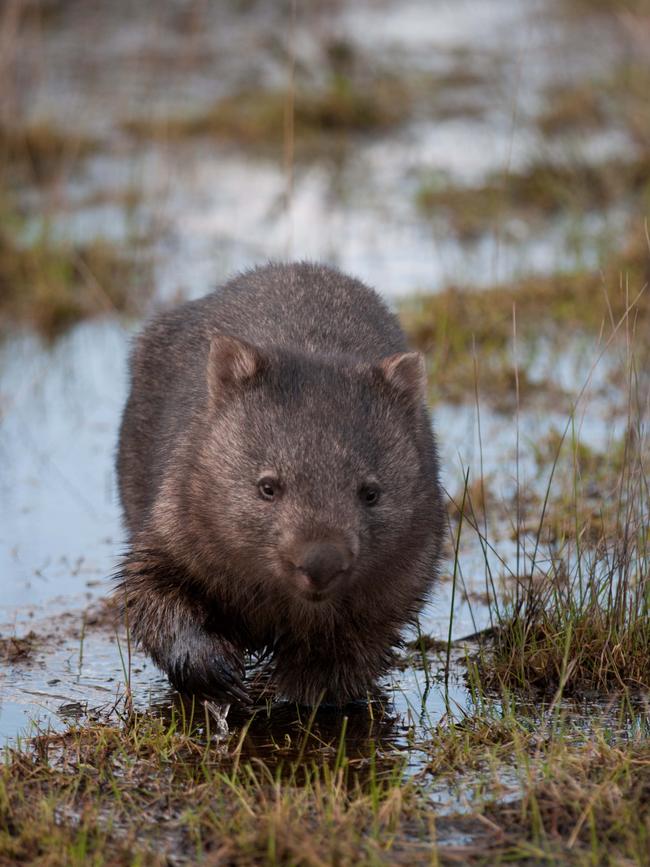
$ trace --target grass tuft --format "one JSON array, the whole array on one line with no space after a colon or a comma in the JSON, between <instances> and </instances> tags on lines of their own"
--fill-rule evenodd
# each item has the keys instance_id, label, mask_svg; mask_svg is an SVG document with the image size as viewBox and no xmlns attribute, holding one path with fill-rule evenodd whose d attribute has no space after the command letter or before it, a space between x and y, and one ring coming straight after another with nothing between
<instances>
[{"instance_id":1,"label":"grass tuft","mask_svg":"<svg viewBox=\"0 0 650 867\"><path fill-rule=\"evenodd\" d=\"M97 142L88 137L69 130L65 132L44 122L25 125L0 125L0 165L9 167L10 171L17 171L33 182L45 182L59 175L66 165L72 166L78 160L95 151L98 146Z\"/></svg>"},{"instance_id":2,"label":"grass tuft","mask_svg":"<svg viewBox=\"0 0 650 867\"><path fill-rule=\"evenodd\" d=\"M398 79L389 77L380 78L369 83L356 83L344 74L331 74L325 86L321 88L298 88L292 96L294 133L298 142L308 143L320 135L333 136L343 133L367 133L380 131L397 125L406 118L411 101L408 92ZM125 123L125 128L135 136L176 139L196 136L213 136L245 146L272 146L281 144L285 130L288 95L284 90L257 90L243 92L224 98L212 108L199 114L154 120L133 119Z\"/></svg>"},{"instance_id":3,"label":"grass tuft","mask_svg":"<svg viewBox=\"0 0 650 867\"><path fill-rule=\"evenodd\" d=\"M416 195L416 202L422 214L433 217L443 216L457 236L464 241L471 241L490 231L495 231L501 222L518 218L531 222L551 219L563 214L580 214L592 211L597 211L632 198L646 202L650 196L650 153L645 151L635 159L613 159L597 166L584 161L565 164L541 160L533 163L524 170L490 175L480 187L455 186L437 177L423 183Z\"/></svg>"},{"instance_id":4,"label":"grass tuft","mask_svg":"<svg viewBox=\"0 0 650 867\"><path fill-rule=\"evenodd\" d=\"M136 263L110 242L100 239L84 244L67 244L44 237L29 245L19 244L8 235L0 231L0 330L6 331L11 324L28 324L49 340L54 338L76 323L90 317L118 312L134 313L149 290L146 283L147 269L145 263Z\"/></svg>"},{"instance_id":5,"label":"grass tuft","mask_svg":"<svg viewBox=\"0 0 650 867\"><path fill-rule=\"evenodd\" d=\"M632 692L650 689L650 450L644 423L647 384L639 380L637 363L631 348L627 363L629 374L628 432L621 442L614 442L607 456L585 447L575 435L567 436L574 423L571 416L562 435L552 432L543 448L554 448L544 499L538 510L537 527L520 527L517 544L527 547L525 577L516 577L515 590L507 607L496 611L497 624L490 649L479 655L481 681L487 686L555 694L603 695L615 691Z\"/></svg>"},{"instance_id":6,"label":"grass tuft","mask_svg":"<svg viewBox=\"0 0 650 867\"><path fill-rule=\"evenodd\" d=\"M580 337L591 339L611 333L631 302L628 285L644 286L650 277L650 252L644 235L638 231L630 239L621 253L611 258L603 272L578 271L570 273L526 277L515 283L480 289L451 286L439 293L412 297L402 302L399 316L412 344L427 355L434 400L467 401L474 393L477 375L475 357L479 361L480 395L499 409L511 411L516 394L513 360L513 308L516 312L518 339L521 345L518 374L518 391L521 400L545 395L555 400L562 399L562 390L551 380L533 377L533 365L542 353L561 351L569 341L577 347ZM641 335L646 333L650 319L650 295L643 291L634 310L634 322ZM637 341L640 365L647 360L643 339Z\"/></svg>"}]
</instances>

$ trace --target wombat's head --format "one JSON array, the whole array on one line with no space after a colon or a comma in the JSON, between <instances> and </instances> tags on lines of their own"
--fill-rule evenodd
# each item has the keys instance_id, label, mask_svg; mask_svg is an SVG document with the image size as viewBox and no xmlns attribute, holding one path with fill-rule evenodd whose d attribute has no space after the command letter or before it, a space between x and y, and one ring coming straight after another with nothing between
<instances>
[{"instance_id":1,"label":"wombat's head","mask_svg":"<svg viewBox=\"0 0 650 867\"><path fill-rule=\"evenodd\" d=\"M423 403L426 382L422 355L411 352L393 355L373 365L350 358L339 360L253 346L227 336L213 336L208 361L208 416L201 421L202 441L197 443L188 482L188 521L200 529L202 545L212 545L215 564L224 564L244 582L255 579L283 587L295 598L316 602L343 598L348 589L377 581L409 560L418 522L432 494L426 476L430 458L428 422Z\"/></svg>"}]
</instances>

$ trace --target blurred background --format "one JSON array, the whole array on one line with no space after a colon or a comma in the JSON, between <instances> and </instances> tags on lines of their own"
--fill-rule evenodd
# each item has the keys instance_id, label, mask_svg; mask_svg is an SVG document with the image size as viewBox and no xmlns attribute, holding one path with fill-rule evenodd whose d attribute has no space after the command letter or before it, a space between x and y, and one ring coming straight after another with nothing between
<instances>
[{"instance_id":1,"label":"blurred background","mask_svg":"<svg viewBox=\"0 0 650 867\"><path fill-rule=\"evenodd\" d=\"M261 0L5 0L0 5L0 630L7 667L0 685L0 732L12 732L36 708L71 708L111 690L121 670L110 639L89 645L90 627L102 620L92 601L105 592L123 543L113 473L117 428L125 393L129 335L156 309L209 291L235 272L270 259L308 258L332 263L376 287L400 314L414 344L427 353L433 407L450 498L450 530L466 470L485 535L461 549L465 585L453 628L460 635L489 624L485 537L499 552L493 574L520 571L527 556L520 540L545 491L544 475L570 415L574 447L568 459L585 480L580 539L604 522L599 504L614 490L609 473L634 429L640 437L647 397L650 168L650 3L646 0L323 0L266 3ZM449 604L428 611L426 625L433 634L446 636ZM570 537L561 506L552 515L554 542ZM149 687L156 679L144 662L138 672ZM627 386L634 370L634 425ZM634 365L629 365L632 336L638 335Z\"/></svg>"}]
</instances>

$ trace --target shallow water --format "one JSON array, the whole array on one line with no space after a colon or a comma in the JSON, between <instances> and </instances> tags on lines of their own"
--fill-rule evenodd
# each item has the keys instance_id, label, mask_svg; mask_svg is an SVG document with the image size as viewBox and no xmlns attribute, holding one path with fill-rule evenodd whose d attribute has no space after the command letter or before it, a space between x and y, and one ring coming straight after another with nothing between
<instances>
[{"instance_id":1,"label":"shallow water","mask_svg":"<svg viewBox=\"0 0 650 867\"><path fill-rule=\"evenodd\" d=\"M577 70L598 72L621 50L601 21L598 54L592 51L594 32L584 21L568 34L554 22L552 0L480 0L386 3L322 3L298 17L295 26L295 60L317 80L323 67L323 43L345 37L363 62L398 72L401 76L472 72L479 78L463 86L426 84L452 104L479 107L456 114L433 110L390 132L354 139L332 156L324 145L321 157L296 164L288 177L279 141L263 157L217 140L153 143L133 139L120 129L120 122L134 117L181 116L213 106L222 96L247 86L287 87L286 15L256 2L238 14L226 3L204 4L196 22L170 0L155 14L128 3L129 29L124 28L119 2L98 12L76 8L49 23L47 31L31 28L24 37L19 67L30 86L16 95L26 116L66 123L103 137L101 150L47 193L44 204L68 210L56 217L54 230L77 239L99 234L118 239L152 232L157 259L157 297L204 293L234 271L271 258L310 258L332 262L368 281L388 297L419 290L433 291L449 283L489 284L523 273L594 264L604 231L617 228L616 217L599 216L600 228L581 224L596 217L579 214L571 228L561 222L531 233L495 234L467 246L418 213L414 198L423 179L434 177L474 184L491 172L504 172L544 158L597 158L629 152L632 144L614 129L550 147L529 121L548 85L570 80ZM126 211L116 202L123 191L142 195L141 204Z\"/></svg>"},{"instance_id":2,"label":"shallow water","mask_svg":"<svg viewBox=\"0 0 650 867\"><path fill-rule=\"evenodd\" d=\"M32 717L59 727L66 720L60 708L78 701L90 711L114 701L124 681L125 637L119 646L113 628L105 619L94 625L93 602L106 594L123 545L113 466L117 427L125 394L128 333L115 321L80 325L50 350L28 335L6 342L0 350L0 364L4 414L0 435L1 473L0 486L4 517L0 534L0 570L5 578L0 606L0 636L24 635L33 630L39 638L29 658L5 667L0 684L0 736L14 736ZM481 460L491 488L504 497L512 495L517 481L516 430L512 418L481 407L481 442L474 406L439 405L433 414L440 441L444 486L457 497L466 467L478 478ZM454 640L490 626L490 613L485 599L486 579L485 558L477 539L468 530L462 546L452 633ZM567 412L522 411L519 422L521 449L519 476L521 489L535 489L536 477L526 443L564 425ZM453 585L446 568L430 604L421 615L421 630L439 639L447 639ZM134 653L132 686L140 707L169 694L166 682L146 659ZM398 674L387 689L399 715L419 704L424 687L421 675L408 671ZM582 431L586 442L601 448L617 433L607 419L608 404L592 398ZM504 532L500 538L498 521L491 531L498 552L487 557L495 576L515 569L516 545ZM445 692L435 685L427 697L427 712L442 717L447 709ZM453 687L453 703L464 708L469 698L461 680Z\"/></svg>"},{"instance_id":3,"label":"shallow water","mask_svg":"<svg viewBox=\"0 0 650 867\"><path fill-rule=\"evenodd\" d=\"M533 237L489 237L464 246L418 214L414 198L421 179L435 172L468 183L543 155L543 144L524 118L522 106L533 107L543 88L578 65L607 63L578 41L564 67L557 62L562 42L545 13L549 3L503 0L430 3L418 0L399 4L340 4L298 22L297 58L319 58L319 38L344 34L364 53L381 51L390 63L412 70L438 72L472 64L498 70L464 96L482 104L479 115L419 119L389 134L356 140L337 161L315 160L296 166L290 184L281 159L255 156L218 142L146 143L131 140L118 126L122 119L203 108L250 80L286 85L286 57L268 47L287 22L261 4L238 15L223 4L204 4L205 21L184 20L180 3L161 4L158 18L144 16L131 4L128 30L115 3L98 14L64 13L23 33L22 69L27 82L24 113L76 124L102 137L102 147L59 185L20 192L37 233L45 212L52 232L78 241L100 236L140 245L155 261L153 306L207 291L233 271L276 257L312 258L334 263L374 285L391 302L413 291L435 291L450 282L485 285L529 271L553 271L596 262L597 242L567 243L566 224L554 223ZM112 318L80 325L50 348L29 333L17 334L0 345L0 636L37 634L35 647L28 657L3 666L0 676L0 739L15 737L33 719L60 728L68 719L109 710L124 687L126 646L106 622L93 623L93 606L106 592L123 544L113 466L117 428L125 394L129 327ZM476 479L482 466L497 500L510 498L516 484L539 486L529 446L554 427L563 429L569 407L522 410L519 420L520 454L517 458L514 419L481 406L481 438L472 395L467 406L440 405L434 409L447 490L457 495L467 466ZM469 695L456 667L448 691L435 681L426 695L422 672L398 672L385 684L395 718L396 743L403 745L407 722L424 711L432 721L445 717L450 707L469 708ZM452 636L457 639L491 625L485 598L485 559L476 539L463 537ZM138 707L171 702L169 687L150 662L133 652L130 680ZM602 448L619 433L611 423L609 403L596 395L602 364L591 395L584 398L583 434L586 442ZM565 359L540 357L538 378L554 373L571 391L586 378L593 355L569 346ZM422 617L422 630L441 640L447 637L452 587L447 574ZM517 551L505 528L495 527L499 554L488 558L496 576L516 570ZM630 144L611 133L578 144L588 154L624 153ZM615 215L585 216L591 238L617 224ZM119 204L120 194L133 189L141 197L131 210Z\"/></svg>"}]
</instances>

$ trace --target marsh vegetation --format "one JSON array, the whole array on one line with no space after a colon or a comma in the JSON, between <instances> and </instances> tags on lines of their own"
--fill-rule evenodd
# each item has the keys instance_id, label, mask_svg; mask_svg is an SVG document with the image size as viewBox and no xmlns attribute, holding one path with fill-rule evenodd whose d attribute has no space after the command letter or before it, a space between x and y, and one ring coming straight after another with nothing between
<instances>
[{"instance_id":1,"label":"marsh vegetation","mask_svg":"<svg viewBox=\"0 0 650 867\"><path fill-rule=\"evenodd\" d=\"M649 296L650 114L648 110L650 9L641 1L511 3L317 4L309 11L252 3L130 8L130 37L125 39L122 3L92 11L70 0L36 1L0 11L0 41L21 48L3 55L0 107L0 459L3 463L0 568L8 579L0 611L0 734L7 741L0 770L0 862L50 864L650 864L650 675ZM324 258L378 287L396 307L414 346L426 353L433 415L441 443L448 508L448 550L437 592L399 653L394 672L369 703L316 711L267 701L261 688L251 715L232 708L226 734L204 706L181 702L135 648L112 606L100 602L120 550L121 532L112 482L112 458L130 333L142 316L179 298L200 295L231 272L268 258Z\"/></svg>"}]
</instances>

